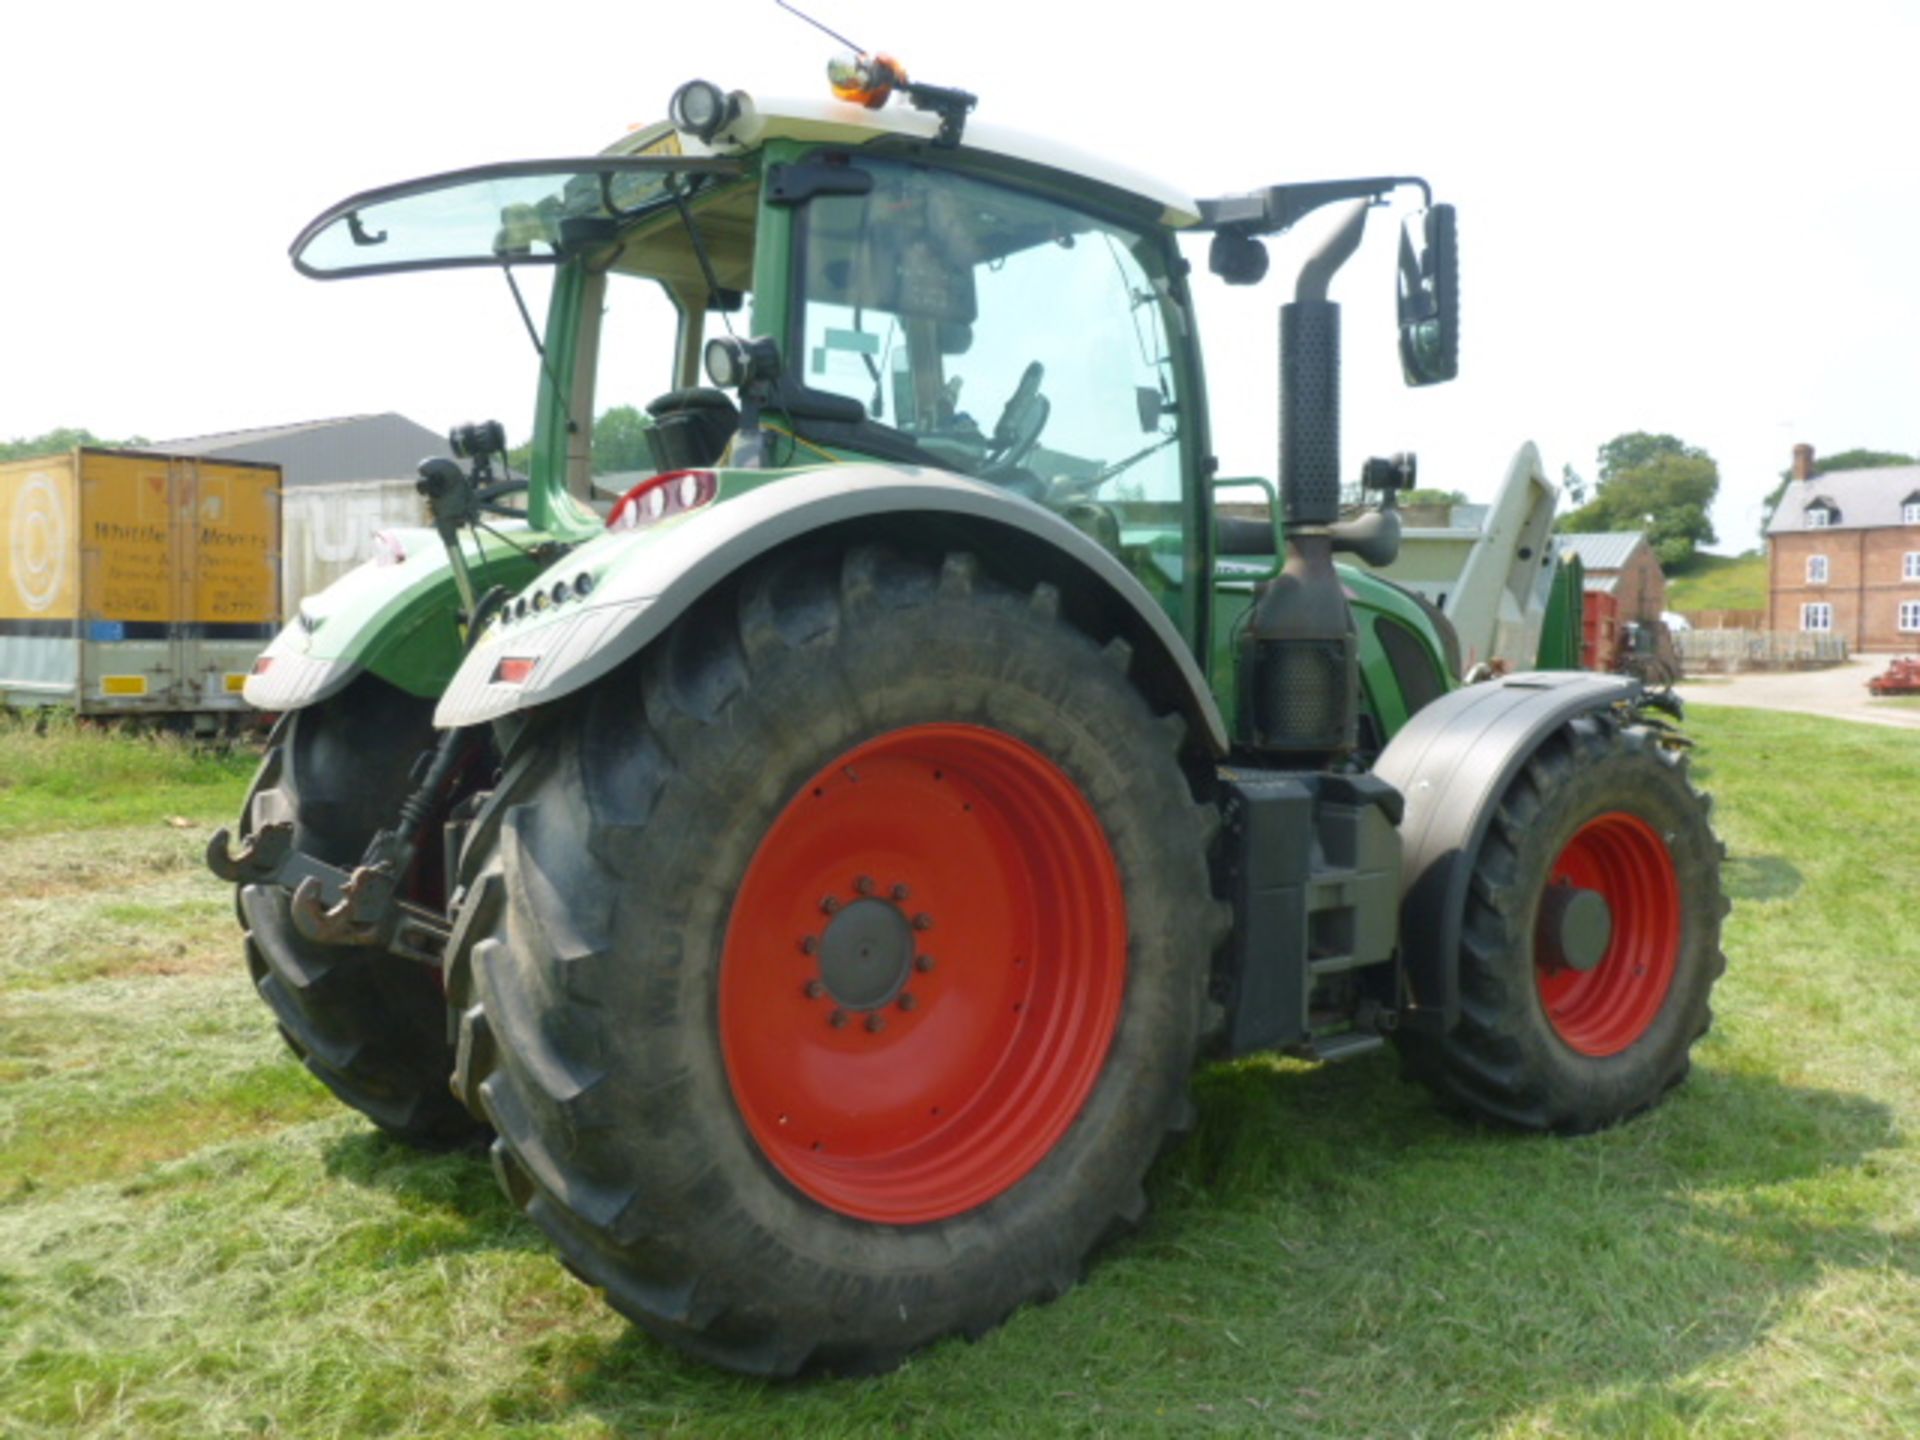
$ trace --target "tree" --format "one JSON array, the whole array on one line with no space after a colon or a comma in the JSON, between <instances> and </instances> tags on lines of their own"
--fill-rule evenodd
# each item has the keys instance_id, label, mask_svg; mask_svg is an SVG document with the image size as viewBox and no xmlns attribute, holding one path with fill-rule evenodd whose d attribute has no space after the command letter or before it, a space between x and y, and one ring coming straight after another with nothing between
<instances>
[{"instance_id":1,"label":"tree","mask_svg":"<svg viewBox=\"0 0 1920 1440\"><path fill-rule=\"evenodd\" d=\"M1815 475L1844 471L1879 468L1920 463L1920 459L1910 455L1859 448L1853 448L1818 460ZM1767 496L1764 503L1763 533L1793 477L1791 467L1781 470L1779 482Z\"/></svg>"},{"instance_id":2,"label":"tree","mask_svg":"<svg viewBox=\"0 0 1920 1440\"><path fill-rule=\"evenodd\" d=\"M60 427L35 437L0 442L0 461L60 453L81 445L115 447L136 447L150 443L138 436L118 441L101 440L84 428Z\"/></svg>"},{"instance_id":3,"label":"tree","mask_svg":"<svg viewBox=\"0 0 1920 1440\"><path fill-rule=\"evenodd\" d=\"M651 471L654 467L651 448L646 441L651 422L634 406L618 406L603 412L594 422L591 451L592 470L595 475L633 471Z\"/></svg>"},{"instance_id":4,"label":"tree","mask_svg":"<svg viewBox=\"0 0 1920 1440\"><path fill-rule=\"evenodd\" d=\"M1449 506L1469 503L1465 493L1454 489L1423 488L1407 490L1400 498L1400 504L1417 506Z\"/></svg>"},{"instance_id":5,"label":"tree","mask_svg":"<svg viewBox=\"0 0 1920 1440\"><path fill-rule=\"evenodd\" d=\"M652 422L633 406L617 406L603 412L594 422L591 445L591 470L594 475L639 471L650 472L656 467L646 437ZM507 452L507 462L514 471L523 476L530 473L534 443L530 439Z\"/></svg>"},{"instance_id":6,"label":"tree","mask_svg":"<svg viewBox=\"0 0 1920 1440\"><path fill-rule=\"evenodd\" d=\"M1664 456L1687 458L1707 458L1705 451L1688 445L1673 435L1642 432L1627 432L1601 445L1597 451L1599 484L1603 486L1616 475L1625 471L1639 469Z\"/></svg>"},{"instance_id":7,"label":"tree","mask_svg":"<svg viewBox=\"0 0 1920 1440\"><path fill-rule=\"evenodd\" d=\"M1583 505L1588 498L1588 482L1569 464L1563 464L1561 482L1571 503L1576 506Z\"/></svg>"},{"instance_id":8,"label":"tree","mask_svg":"<svg viewBox=\"0 0 1920 1440\"><path fill-rule=\"evenodd\" d=\"M1674 436L1630 432L1602 445L1598 451L1599 475L1592 498L1562 519L1562 532L1644 531L1663 566L1671 571L1685 569L1699 546L1716 540L1709 513L1719 485L1718 466L1704 450L1686 444Z\"/></svg>"}]
</instances>

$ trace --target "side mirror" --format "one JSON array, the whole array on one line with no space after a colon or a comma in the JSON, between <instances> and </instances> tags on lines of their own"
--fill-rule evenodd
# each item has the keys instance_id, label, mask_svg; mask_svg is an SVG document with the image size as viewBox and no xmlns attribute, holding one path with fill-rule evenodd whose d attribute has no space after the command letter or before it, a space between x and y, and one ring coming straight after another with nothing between
<instances>
[{"instance_id":1,"label":"side mirror","mask_svg":"<svg viewBox=\"0 0 1920 1440\"><path fill-rule=\"evenodd\" d=\"M1452 205L1438 204L1408 217L1403 226L1399 254L1398 315L1403 375L1408 386L1421 386L1452 380L1458 371L1458 273L1455 211Z\"/></svg>"}]
</instances>

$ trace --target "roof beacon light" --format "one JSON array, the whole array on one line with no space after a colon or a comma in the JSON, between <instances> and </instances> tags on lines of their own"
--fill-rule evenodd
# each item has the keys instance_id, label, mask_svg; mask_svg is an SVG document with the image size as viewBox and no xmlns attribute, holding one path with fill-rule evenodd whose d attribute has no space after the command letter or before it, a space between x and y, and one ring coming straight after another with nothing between
<instances>
[{"instance_id":1,"label":"roof beacon light","mask_svg":"<svg viewBox=\"0 0 1920 1440\"><path fill-rule=\"evenodd\" d=\"M884 106L897 89L913 107L936 114L940 123L934 144L948 148L959 145L967 116L977 102L973 94L950 87L910 82L902 63L889 56L869 51L785 0L775 3L853 52L828 61L828 78L837 99L876 110Z\"/></svg>"},{"instance_id":2,"label":"roof beacon light","mask_svg":"<svg viewBox=\"0 0 1920 1440\"><path fill-rule=\"evenodd\" d=\"M887 55L839 54L828 61L827 75L834 94L839 100L877 110L884 106L896 88L903 88L908 84L906 72L899 62Z\"/></svg>"}]
</instances>

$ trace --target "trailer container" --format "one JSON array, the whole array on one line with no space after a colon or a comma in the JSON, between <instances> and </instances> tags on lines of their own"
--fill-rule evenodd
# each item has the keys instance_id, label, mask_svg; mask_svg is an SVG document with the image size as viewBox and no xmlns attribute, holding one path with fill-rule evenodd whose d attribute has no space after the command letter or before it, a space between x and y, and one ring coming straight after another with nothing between
<instances>
[{"instance_id":1,"label":"trailer container","mask_svg":"<svg viewBox=\"0 0 1920 1440\"><path fill-rule=\"evenodd\" d=\"M279 467L270 464L82 447L69 452L0 464L0 530L0 706L62 705L92 715L245 713L241 690L254 658L279 625Z\"/></svg>"},{"instance_id":2,"label":"trailer container","mask_svg":"<svg viewBox=\"0 0 1920 1440\"><path fill-rule=\"evenodd\" d=\"M414 478L356 481L290 485L283 491L281 511L282 573L280 593L283 614L295 614L302 597L319 592L374 555L375 534L386 528L426 526L430 519Z\"/></svg>"}]
</instances>

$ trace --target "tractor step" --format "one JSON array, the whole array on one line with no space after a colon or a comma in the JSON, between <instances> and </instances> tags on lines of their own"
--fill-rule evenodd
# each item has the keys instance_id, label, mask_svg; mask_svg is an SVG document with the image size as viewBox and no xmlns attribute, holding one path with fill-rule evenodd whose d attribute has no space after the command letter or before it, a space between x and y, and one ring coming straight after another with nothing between
<instances>
[{"instance_id":1,"label":"tractor step","mask_svg":"<svg viewBox=\"0 0 1920 1440\"><path fill-rule=\"evenodd\" d=\"M1258 770L1236 766L1222 772L1226 831L1225 876L1235 911L1234 934L1214 974L1214 995L1228 1010L1227 1052L1233 1056L1271 1048L1317 1054L1318 1013L1335 1025L1352 1019L1355 1004L1392 1005L1398 999L1391 968L1397 938L1400 794L1371 776Z\"/></svg>"}]
</instances>

